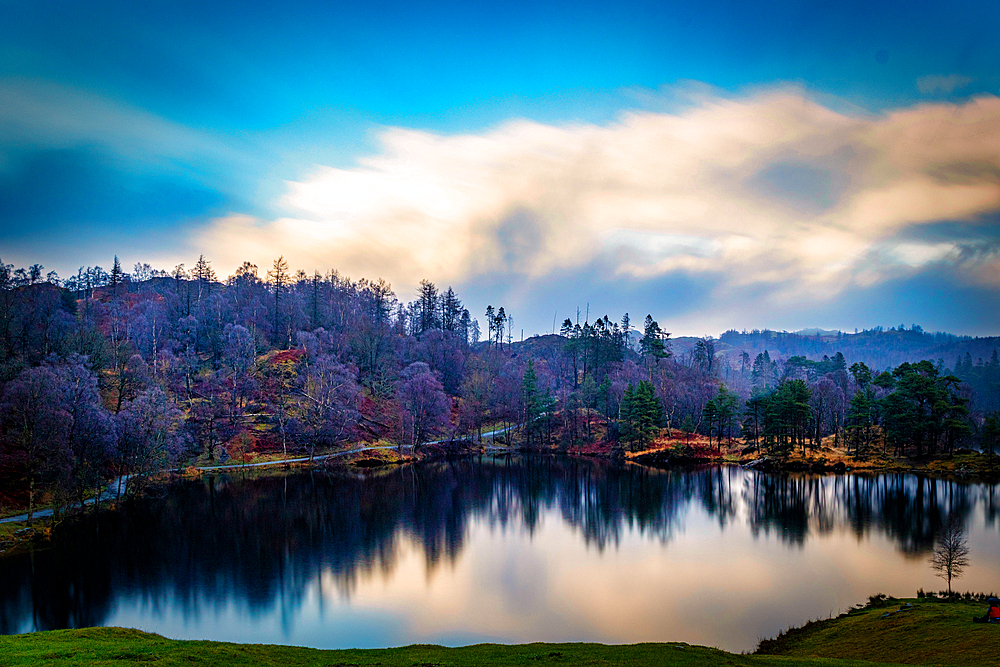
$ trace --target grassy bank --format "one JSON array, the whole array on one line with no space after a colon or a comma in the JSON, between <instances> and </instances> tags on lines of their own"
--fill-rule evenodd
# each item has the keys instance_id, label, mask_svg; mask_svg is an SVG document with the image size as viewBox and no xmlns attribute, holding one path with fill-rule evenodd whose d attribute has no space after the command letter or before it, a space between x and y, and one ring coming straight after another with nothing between
<instances>
[{"instance_id":1,"label":"grassy bank","mask_svg":"<svg viewBox=\"0 0 1000 667\"><path fill-rule=\"evenodd\" d=\"M996 664L1000 653L1000 624L974 624L971 617L984 615L986 604L979 602L948 602L937 599L915 599L895 600L885 606L854 611L834 619L811 622L800 628L789 630L773 640L763 641L757 653L778 656L867 660L872 662L929 665L960 665L975 666Z\"/></svg>"},{"instance_id":2,"label":"grassy bank","mask_svg":"<svg viewBox=\"0 0 1000 667\"><path fill-rule=\"evenodd\" d=\"M830 661L807 658L736 655L704 647L665 643L613 646L583 643L506 645L486 644L457 648L423 645L386 649L324 651L297 647L231 644L205 641L177 641L133 630L113 628L92 628L0 637L0 663L7 667L46 665L125 665L153 663L157 665L203 665L310 667L359 667L369 665L385 667L444 667L469 665L528 666L553 665L659 666L732 665L736 666L779 665L790 667L825 665L847 666L869 664L852 661Z\"/></svg>"},{"instance_id":3,"label":"grassy bank","mask_svg":"<svg viewBox=\"0 0 1000 667\"><path fill-rule=\"evenodd\" d=\"M614 646L584 643L503 645L485 644L456 648L422 645L385 649L331 651L285 646L231 644L206 641L178 641L130 629L100 628L46 632L0 637L0 664L11 667L35 665L130 665L140 663L163 665L248 665L317 666L445 667L466 665L537 666L547 664L568 665L685 667L699 665L814 667L844 667L868 665L994 665L1000 652L1000 625L972 624L971 616L983 613L982 603L912 600L894 601L890 606L853 611L838 618L810 623L764 643L755 655L734 654L715 649L678 643L654 643Z\"/></svg>"}]
</instances>

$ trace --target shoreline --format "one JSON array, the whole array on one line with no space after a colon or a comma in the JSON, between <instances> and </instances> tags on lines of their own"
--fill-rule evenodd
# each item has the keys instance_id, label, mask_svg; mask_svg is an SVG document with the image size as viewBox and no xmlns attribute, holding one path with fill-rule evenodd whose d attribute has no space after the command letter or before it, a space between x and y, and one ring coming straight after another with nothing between
<instances>
[{"instance_id":1,"label":"shoreline","mask_svg":"<svg viewBox=\"0 0 1000 667\"><path fill-rule=\"evenodd\" d=\"M239 464L194 465L162 471L148 476L155 486L175 479L214 473L229 473L279 467L285 469L327 468L371 470L428 461L478 455L508 456L516 454L529 455L572 456L645 466L662 470L679 470L716 465L737 466L765 473L800 473L826 475L858 474L863 475L910 474L939 479L988 484L1000 481L1000 457L977 452L965 452L919 460L907 459L853 459L827 447L807 457L740 456L735 452L692 451L674 446L653 448L637 452L628 452L596 443L589 446L568 449L486 445L480 446L457 440L453 442L440 441L409 449L392 446L364 446L341 451ZM35 508L33 526L28 526L24 512L0 518L0 556L30 544L48 540L53 526L54 509L48 505ZM79 512L79 506L60 507L59 520L73 519ZM113 508L120 498L107 496L107 489L101 500L102 508ZM86 501L89 506L95 502L93 498Z\"/></svg>"},{"instance_id":2,"label":"shoreline","mask_svg":"<svg viewBox=\"0 0 1000 667\"><path fill-rule=\"evenodd\" d=\"M683 667L710 664L849 667L860 664L944 664L966 666L992 664L1000 648L1000 626L993 624L973 624L970 617L982 614L984 604L978 599L894 598L874 594L865 605L857 605L834 618L810 621L784 631L773 639L762 639L755 652L737 654L710 647L677 642L657 642L613 645L589 643L478 644L453 648L423 644L381 649L319 649L282 645L240 644L202 640L175 640L133 629L106 627L47 631L0 636L0 660L12 667L41 664L81 665L154 661L165 666L198 663L237 665L369 665L392 666L489 664L537 666L540 662L568 665L629 665L640 664Z\"/></svg>"}]
</instances>

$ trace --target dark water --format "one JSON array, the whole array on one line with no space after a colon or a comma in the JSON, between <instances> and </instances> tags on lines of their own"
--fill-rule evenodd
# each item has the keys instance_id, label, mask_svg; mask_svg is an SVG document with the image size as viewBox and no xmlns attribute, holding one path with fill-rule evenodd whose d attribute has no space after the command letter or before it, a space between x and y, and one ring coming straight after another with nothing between
<instances>
[{"instance_id":1,"label":"dark water","mask_svg":"<svg viewBox=\"0 0 1000 667\"><path fill-rule=\"evenodd\" d=\"M251 478L220 475L177 484L163 497L61 528L51 548L0 558L0 633L99 625L132 626L174 637L332 647L363 647L429 643L560 641L684 641L744 651L789 625L837 613L877 592L911 597L918 588L944 588L925 562L949 511L963 517L973 562L955 588L1000 591L1000 485L968 484L903 475L857 476L766 475L735 468L664 471L571 458L482 458L369 472L269 474Z\"/></svg>"}]
</instances>

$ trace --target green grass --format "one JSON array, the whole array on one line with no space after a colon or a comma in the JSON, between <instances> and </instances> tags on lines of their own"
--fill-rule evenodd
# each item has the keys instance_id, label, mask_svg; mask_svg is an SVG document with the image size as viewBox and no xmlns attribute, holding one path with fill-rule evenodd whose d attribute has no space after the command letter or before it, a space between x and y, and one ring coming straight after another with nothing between
<instances>
[{"instance_id":1,"label":"green grass","mask_svg":"<svg viewBox=\"0 0 1000 667\"><path fill-rule=\"evenodd\" d=\"M10 522L0 523L0 554L9 551L29 542L31 539L31 533L16 534L29 527L26 521L19 521L17 522ZM34 525L34 529L44 531L45 523L45 519L37 519Z\"/></svg>"},{"instance_id":2,"label":"green grass","mask_svg":"<svg viewBox=\"0 0 1000 667\"><path fill-rule=\"evenodd\" d=\"M457 648L423 645L386 649L324 651L298 647L232 644L206 641L178 641L134 630L115 628L92 628L80 630L66 630L0 637L0 663L6 667L45 665L133 665L138 664L183 665L360 667L367 664L385 667L450 667L484 665L538 667L545 665L635 666L640 665L682 667L705 665L812 667L863 667L872 663L845 660L739 655L709 648L676 643L642 644L614 646L584 643L503 645L485 644Z\"/></svg>"},{"instance_id":3,"label":"green grass","mask_svg":"<svg viewBox=\"0 0 1000 667\"><path fill-rule=\"evenodd\" d=\"M978 665L996 665L1000 659L1000 624L973 624L971 617L984 615L986 604L970 602L948 602L931 599L906 599L882 608L855 611L835 619L812 622L801 628L788 631L771 642L765 642L760 649L772 655L847 658L907 664ZM913 608L898 611L904 603L911 603Z\"/></svg>"},{"instance_id":4,"label":"green grass","mask_svg":"<svg viewBox=\"0 0 1000 667\"><path fill-rule=\"evenodd\" d=\"M886 608L855 611L835 619L813 622L763 644L768 654L741 655L710 648L677 643L610 645L580 643L503 645L485 644L456 648L422 645L388 649L321 650L298 647L173 640L135 630L116 628L95 628L46 632L0 637L0 666L9 667L44 665L130 665L154 663L158 665L205 665L315 667L451 667L483 665L539 667L547 665L635 666L691 667L701 665L804 667L865 667L910 664L935 665L992 665L1000 655L1000 626L971 623L971 616L983 614L984 604L909 600L915 607L883 617L885 612L897 609L904 600Z\"/></svg>"},{"instance_id":5,"label":"green grass","mask_svg":"<svg viewBox=\"0 0 1000 667\"><path fill-rule=\"evenodd\" d=\"M12 522L0 523L0 540L3 540L12 538L15 532L26 527L28 523L21 521L23 522Z\"/></svg>"}]
</instances>

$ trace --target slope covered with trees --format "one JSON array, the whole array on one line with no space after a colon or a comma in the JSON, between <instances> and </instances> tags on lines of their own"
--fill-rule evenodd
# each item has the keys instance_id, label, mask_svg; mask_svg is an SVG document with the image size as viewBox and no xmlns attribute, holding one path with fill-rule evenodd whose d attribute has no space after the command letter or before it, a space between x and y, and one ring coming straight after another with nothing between
<instances>
[{"instance_id":1,"label":"slope covered with trees","mask_svg":"<svg viewBox=\"0 0 1000 667\"><path fill-rule=\"evenodd\" d=\"M923 457L971 445L994 451L1000 434L1000 369L996 340L925 334L915 326L846 334L725 333L719 338L673 340L650 314L637 329L626 314L615 321L606 314L593 322L565 319L558 334L514 341L512 314L502 306L486 308L482 328L454 291L423 280L414 299L403 303L384 280L351 280L333 271L324 274L293 271L281 256L265 272L246 262L223 280L203 255L189 271L181 265L168 272L140 264L127 273L115 258L111 271L89 266L65 281L37 264L26 269L0 264L0 505L33 507L40 488L62 503L78 503L109 479L128 475L127 492L142 481L142 474L190 460L244 459L251 451L308 454L362 440L405 446L471 437L486 430L511 428L515 443L532 448L584 446L599 440L621 449L641 449L662 433L699 432L719 449L737 447L779 453L815 447L831 436L859 456L876 451Z\"/></svg>"}]
</instances>

